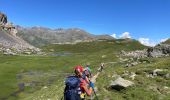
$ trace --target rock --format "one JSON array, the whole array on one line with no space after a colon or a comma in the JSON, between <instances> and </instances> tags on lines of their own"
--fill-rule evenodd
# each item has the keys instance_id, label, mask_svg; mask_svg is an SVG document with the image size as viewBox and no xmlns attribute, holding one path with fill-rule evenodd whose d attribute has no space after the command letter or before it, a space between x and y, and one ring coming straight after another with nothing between
<instances>
[{"instance_id":1,"label":"rock","mask_svg":"<svg viewBox=\"0 0 170 100\"><path fill-rule=\"evenodd\" d=\"M153 76L157 76L159 72L162 72L164 70L162 69L155 69L153 72Z\"/></svg>"},{"instance_id":2,"label":"rock","mask_svg":"<svg viewBox=\"0 0 170 100\"><path fill-rule=\"evenodd\" d=\"M105 58L106 58L106 55L103 55L100 57Z\"/></svg>"},{"instance_id":3,"label":"rock","mask_svg":"<svg viewBox=\"0 0 170 100\"><path fill-rule=\"evenodd\" d=\"M170 88L166 86L162 87L165 89L169 89Z\"/></svg>"},{"instance_id":4,"label":"rock","mask_svg":"<svg viewBox=\"0 0 170 100\"><path fill-rule=\"evenodd\" d=\"M111 88L119 91L128 87L134 85L134 83L128 80L123 79L123 78L120 77L118 78L114 81L111 82L110 86Z\"/></svg>"},{"instance_id":5,"label":"rock","mask_svg":"<svg viewBox=\"0 0 170 100\"><path fill-rule=\"evenodd\" d=\"M47 89L49 87L45 86L44 85L43 89Z\"/></svg>"},{"instance_id":6,"label":"rock","mask_svg":"<svg viewBox=\"0 0 170 100\"><path fill-rule=\"evenodd\" d=\"M126 64L126 67L129 67L134 66L138 64L138 62L133 62L129 64Z\"/></svg>"},{"instance_id":7,"label":"rock","mask_svg":"<svg viewBox=\"0 0 170 100\"><path fill-rule=\"evenodd\" d=\"M170 88L168 86L164 86L163 89L166 94L170 94Z\"/></svg>"},{"instance_id":8,"label":"rock","mask_svg":"<svg viewBox=\"0 0 170 100\"><path fill-rule=\"evenodd\" d=\"M33 53L28 51L23 53L29 55Z\"/></svg>"},{"instance_id":9,"label":"rock","mask_svg":"<svg viewBox=\"0 0 170 100\"><path fill-rule=\"evenodd\" d=\"M7 22L7 16L4 14L0 12L0 24L6 24Z\"/></svg>"},{"instance_id":10,"label":"rock","mask_svg":"<svg viewBox=\"0 0 170 100\"><path fill-rule=\"evenodd\" d=\"M10 49L4 49L3 52L4 55L18 55Z\"/></svg>"},{"instance_id":11,"label":"rock","mask_svg":"<svg viewBox=\"0 0 170 100\"><path fill-rule=\"evenodd\" d=\"M153 78L155 77L151 74L146 74L146 77L149 78Z\"/></svg>"},{"instance_id":12,"label":"rock","mask_svg":"<svg viewBox=\"0 0 170 100\"><path fill-rule=\"evenodd\" d=\"M138 58L142 58L147 57L147 52L146 51L148 50L135 50L137 51L126 52L122 50L120 53L121 55L131 57ZM133 59L132 58L132 60L133 60Z\"/></svg>"},{"instance_id":13,"label":"rock","mask_svg":"<svg viewBox=\"0 0 170 100\"><path fill-rule=\"evenodd\" d=\"M170 73L167 73L165 76L165 78L169 79L170 77Z\"/></svg>"},{"instance_id":14,"label":"rock","mask_svg":"<svg viewBox=\"0 0 170 100\"><path fill-rule=\"evenodd\" d=\"M138 62L135 62L131 63L132 66L134 66L138 64Z\"/></svg>"},{"instance_id":15,"label":"rock","mask_svg":"<svg viewBox=\"0 0 170 100\"><path fill-rule=\"evenodd\" d=\"M123 71L125 72L121 75L124 79L124 77L129 76L130 73L127 71Z\"/></svg>"},{"instance_id":16,"label":"rock","mask_svg":"<svg viewBox=\"0 0 170 100\"><path fill-rule=\"evenodd\" d=\"M18 32L15 28L15 27L11 29L10 34L16 37L16 35Z\"/></svg>"},{"instance_id":17,"label":"rock","mask_svg":"<svg viewBox=\"0 0 170 100\"><path fill-rule=\"evenodd\" d=\"M121 49L120 54L125 55L126 53L123 49L122 51Z\"/></svg>"},{"instance_id":18,"label":"rock","mask_svg":"<svg viewBox=\"0 0 170 100\"><path fill-rule=\"evenodd\" d=\"M133 72L130 73L132 74L128 77L131 78L133 81L135 78L136 74Z\"/></svg>"}]
</instances>

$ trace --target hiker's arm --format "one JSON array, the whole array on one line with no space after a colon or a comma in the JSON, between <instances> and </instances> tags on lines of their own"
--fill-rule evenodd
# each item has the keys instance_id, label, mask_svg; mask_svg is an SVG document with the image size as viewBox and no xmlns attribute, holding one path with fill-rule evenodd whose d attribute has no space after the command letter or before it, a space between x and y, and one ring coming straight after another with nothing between
<instances>
[{"instance_id":1,"label":"hiker's arm","mask_svg":"<svg viewBox=\"0 0 170 100\"><path fill-rule=\"evenodd\" d=\"M85 86L83 86L83 88L87 95L90 96L92 93L92 87L89 88L89 89Z\"/></svg>"},{"instance_id":2,"label":"hiker's arm","mask_svg":"<svg viewBox=\"0 0 170 100\"><path fill-rule=\"evenodd\" d=\"M90 83L88 77L86 75L86 81L89 85Z\"/></svg>"}]
</instances>

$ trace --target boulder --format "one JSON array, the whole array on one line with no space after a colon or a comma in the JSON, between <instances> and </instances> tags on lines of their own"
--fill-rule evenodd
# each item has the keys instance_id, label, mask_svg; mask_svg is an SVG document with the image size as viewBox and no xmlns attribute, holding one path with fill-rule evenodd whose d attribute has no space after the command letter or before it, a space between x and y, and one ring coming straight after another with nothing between
<instances>
[{"instance_id":1,"label":"boulder","mask_svg":"<svg viewBox=\"0 0 170 100\"><path fill-rule=\"evenodd\" d=\"M24 53L24 54L29 55L33 54L32 53L32 52L27 51L25 52Z\"/></svg>"},{"instance_id":2,"label":"boulder","mask_svg":"<svg viewBox=\"0 0 170 100\"><path fill-rule=\"evenodd\" d=\"M136 75L134 72L131 72L131 76L130 74L129 79L130 77L133 81L135 79Z\"/></svg>"},{"instance_id":3,"label":"boulder","mask_svg":"<svg viewBox=\"0 0 170 100\"><path fill-rule=\"evenodd\" d=\"M157 76L159 73L160 72L164 71L162 70L164 69L156 69L154 70L153 71L153 76Z\"/></svg>"},{"instance_id":4,"label":"boulder","mask_svg":"<svg viewBox=\"0 0 170 100\"><path fill-rule=\"evenodd\" d=\"M170 79L170 73L167 73L165 76L165 78Z\"/></svg>"},{"instance_id":5,"label":"boulder","mask_svg":"<svg viewBox=\"0 0 170 100\"><path fill-rule=\"evenodd\" d=\"M114 81L111 82L110 86L111 88L119 91L128 87L134 85L134 83L128 80L123 79L123 78L120 77L118 78Z\"/></svg>"}]
</instances>

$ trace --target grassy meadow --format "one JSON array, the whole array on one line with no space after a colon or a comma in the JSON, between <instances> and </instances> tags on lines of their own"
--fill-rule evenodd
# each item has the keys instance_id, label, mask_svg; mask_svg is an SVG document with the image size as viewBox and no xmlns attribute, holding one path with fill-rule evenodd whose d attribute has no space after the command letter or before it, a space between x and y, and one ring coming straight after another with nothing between
<instances>
[{"instance_id":1,"label":"grassy meadow","mask_svg":"<svg viewBox=\"0 0 170 100\"><path fill-rule=\"evenodd\" d=\"M97 88L97 93L100 99L101 100L168 100L170 97L168 93L164 90L164 86L170 87L170 80L159 76L155 78L147 78L144 72L148 72L153 70L157 68L164 69L168 70L164 73L169 73L170 63L170 57L162 58L147 58L150 63L141 64L131 67L125 67L125 63L119 62L118 56L121 50L129 51L146 49L146 47L142 45L138 42L133 40L100 40L102 41L87 42L75 44L51 45L45 46L41 48L47 55L29 55L7 56L0 54L0 84L1 82L0 89L1 87L0 95L0 99L5 100L61 100L62 96L63 96L64 80L66 76L73 74L73 67L77 65L81 65L85 66L86 63L90 63L94 75L96 73L100 63L106 63L106 67L103 72L99 76L95 84ZM111 76L115 73L119 75L122 75L124 71L135 72L137 75L133 81L136 85L121 91L112 90L108 88L111 81L116 78ZM160 90L159 93L153 89L148 88L153 86L157 86ZM123 77L126 79L131 80L129 77ZM22 84L24 84L24 89L22 89ZM115 61L117 63L111 63Z\"/></svg>"}]
</instances>

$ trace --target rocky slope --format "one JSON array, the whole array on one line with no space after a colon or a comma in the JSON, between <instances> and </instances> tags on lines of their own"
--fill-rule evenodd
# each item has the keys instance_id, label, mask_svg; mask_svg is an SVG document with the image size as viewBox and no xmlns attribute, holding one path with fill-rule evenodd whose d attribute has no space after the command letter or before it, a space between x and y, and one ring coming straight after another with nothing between
<instances>
[{"instance_id":1,"label":"rocky slope","mask_svg":"<svg viewBox=\"0 0 170 100\"><path fill-rule=\"evenodd\" d=\"M30 51L31 52L38 52L39 50L40 49L36 48L33 46L29 44L25 41L19 37L17 36L16 35L17 31L13 25L7 21L7 18L5 14L1 13L0 14L0 51L1 51L5 54L10 54L21 53Z\"/></svg>"},{"instance_id":2,"label":"rocky slope","mask_svg":"<svg viewBox=\"0 0 170 100\"><path fill-rule=\"evenodd\" d=\"M17 26L18 31L17 35L25 40L31 44L37 46L42 46L48 44L58 44L65 43L67 44L81 42L85 42L92 41L100 39L112 39L114 38L108 35L93 35L83 30L78 28L62 29L63 28L55 29L51 29L43 27L36 27L26 28L19 26Z\"/></svg>"},{"instance_id":3,"label":"rocky slope","mask_svg":"<svg viewBox=\"0 0 170 100\"><path fill-rule=\"evenodd\" d=\"M169 43L170 39L168 39L168 40L159 44L154 47L148 47L147 49L134 51L128 52L126 52L122 50L120 53L121 55L126 56L137 58L153 57L161 57L170 56L170 41Z\"/></svg>"},{"instance_id":4,"label":"rocky slope","mask_svg":"<svg viewBox=\"0 0 170 100\"><path fill-rule=\"evenodd\" d=\"M151 57L155 57L168 56L170 55L170 44L160 44L154 47L148 48L147 53L148 51L148 56Z\"/></svg>"}]
</instances>

